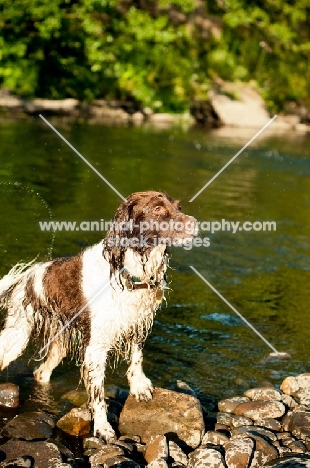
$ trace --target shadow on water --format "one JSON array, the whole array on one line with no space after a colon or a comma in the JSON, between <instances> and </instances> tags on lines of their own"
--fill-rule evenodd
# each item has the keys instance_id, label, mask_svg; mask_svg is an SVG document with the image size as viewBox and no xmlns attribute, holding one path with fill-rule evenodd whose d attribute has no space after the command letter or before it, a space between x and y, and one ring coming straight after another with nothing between
<instances>
[{"instance_id":1,"label":"shadow on water","mask_svg":"<svg viewBox=\"0 0 310 468\"><path fill-rule=\"evenodd\" d=\"M167 305L158 312L152 333L146 343L145 368L155 385L174 388L177 379L184 380L201 394L222 398L267 380L277 385L286 375L308 371L310 326L308 318L310 261L309 232L310 215L309 206L310 179L309 136L263 134L192 203L188 200L238 151L255 132L227 134L225 128L210 133L202 129L168 129L105 127L98 124L68 125L56 120L55 125L74 146L125 196L134 191L153 189L167 191L171 196L181 199L184 211L202 221L276 221L276 232L249 231L201 232L201 237L210 237L210 247L194 248L190 250L173 249L169 276L172 290L167 296ZM40 231L39 221L86 221L110 220L120 200L51 130L38 121L1 123L0 211L1 219L0 236L1 276L17 261L28 261L37 256L42 260L54 256L75 255L81 248L99 241L105 233L79 230L57 232L54 240L51 231ZM1 376L1 381L13 381L20 385L25 408L40 408L59 415L71 405L60 396L79 385L79 371L73 363L65 363L57 368L48 387L35 386L31 372L37 363L29 362L30 352L13 363ZM293 357L290 362L260 362L270 351L192 271L188 265L193 265L280 351L289 352ZM108 374L107 381L126 386L125 369L123 365Z\"/></svg>"}]
</instances>

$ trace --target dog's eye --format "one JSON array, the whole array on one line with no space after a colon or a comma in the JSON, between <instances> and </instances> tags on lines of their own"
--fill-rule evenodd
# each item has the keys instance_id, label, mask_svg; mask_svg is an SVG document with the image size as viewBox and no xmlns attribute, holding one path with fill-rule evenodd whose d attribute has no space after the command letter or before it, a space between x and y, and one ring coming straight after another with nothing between
<instances>
[{"instance_id":1,"label":"dog's eye","mask_svg":"<svg viewBox=\"0 0 310 468\"><path fill-rule=\"evenodd\" d=\"M154 213L159 214L166 214L166 211L164 207L162 206L156 206L153 211Z\"/></svg>"}]
</instances>

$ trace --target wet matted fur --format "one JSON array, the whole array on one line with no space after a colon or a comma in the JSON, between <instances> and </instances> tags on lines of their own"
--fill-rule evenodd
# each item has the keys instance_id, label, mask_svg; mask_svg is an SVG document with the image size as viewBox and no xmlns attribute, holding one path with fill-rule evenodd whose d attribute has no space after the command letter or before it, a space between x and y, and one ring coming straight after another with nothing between
<instances>
[{"instance_id":1,"label":"wet matted fur","mask_svg":"<svg viewBox=\"0 0 310 468\"><path fill-rule=\"evenodd\" d=\"M30 339L37 339L38 350L44 348L41 365L34 371L34 378L41 383L49 382L53 369L68 355L74 356L81 362L81 371L85 384L94 421L94 434L110 441L114 439L115 433L107 420L104 396L104 383L106 362L111 354L129 360L127 375L131 393L139 400L152 399L153 383L144 375L142 367L142 347L152 325L154 317L164 293L167 264L166 245L172 242L181 245L193 237L196 229L196 219L182 213L179 202L162 192L146 191L132 194L118 207L111 226L104 240L71 258L62 258L43 263L17 264L0 282L0 306L7 311L0 337L0 370L4 369L14 360L23 353ZM174 223L182 227L174 230ZM158 222L151 226L151 221ZM160 225L165 223L165 230Z\"/></svg>"}]
</instances>

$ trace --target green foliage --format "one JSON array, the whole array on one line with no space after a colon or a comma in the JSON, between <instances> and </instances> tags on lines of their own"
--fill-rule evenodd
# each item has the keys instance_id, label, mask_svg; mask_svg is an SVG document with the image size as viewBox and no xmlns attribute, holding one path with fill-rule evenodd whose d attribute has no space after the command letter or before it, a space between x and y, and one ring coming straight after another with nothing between
<instances>
[{"instance_id":1,"label":"green foliage","mask_svg":"<svg viewBox=\"0 0 310 468\"><path fill-rule=\"evenodd\" d=\"M203 19L203 11L196 9L198 0L128 0L125 7L122 0L16 0L0 0L0 86L8 88L19 95L55 98L73 97L86 100L101 98L134 99L144 105L158 110L181 111L187 109L192 98L205 99L214 79L256 81L262 90L269 107L279 109L288 101L304 102L309 104L310 63L309 59L310 49L309 31L306 21L310 14L308 0L294 0L283 4L282 0L219 0L205 2L205 17L210 23L216 21L222 32L217 34L210 32L206 37L193 20L193 14ZM171 8L187 18L186 22L171 22L169 14Z\"/></svg>"}]
</instances>

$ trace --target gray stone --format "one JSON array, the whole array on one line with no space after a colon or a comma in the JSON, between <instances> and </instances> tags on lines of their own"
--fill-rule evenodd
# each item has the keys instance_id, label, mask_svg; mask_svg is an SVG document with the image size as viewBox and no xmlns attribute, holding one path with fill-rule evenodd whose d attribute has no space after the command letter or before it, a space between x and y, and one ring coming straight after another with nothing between
<instances>
[{"instance_id":1,"label":"gray stone","mask_svg":"<svg viewBox=\"0 0 310 468\"><path fill-rule=\"evenodd\" d=\"M260 388L256 388L250 389L244 392L244 396L248 397L249 398L253 401L266 401L281 400L282 394L274 388L258 387Z\"/></svg>"},{"instance_id":2,"label":"gray stone","mask_svg":"<svg viewBox=\"0 0 310 468\"><path fill-rule=\"evenodd\" d=\"M99 449L106 445L106 444L102 439L95 437L89 437L83 439L83 446L84 450L93 449Z\"/></svg>"},{"instance_id":3,"label":"gray stone","mask_svg":"<svg viewBox=\"0 0 310 468\"><path fill-rule=\"evenodd\" d=\"M5 453L7 460L20 457L33 458L34 462L34 468L53 468L58 463L63 463L59 450L56 445L45 441L28 442L19 440L10 440L0 447L0 451Z\"/></svg>"},{"instance_id":4,"label":"gray stone","mask_svg":"<svg viewBox=\"0 0 310 468\"><path fill-rule=\"evenodd\" d=\"M52 436L53 430L55 424L53 418L47 414L43 412L26 412L18 415L7 423L2 430L1 434L5 437L17 439L32 440L47 439Z\"/></svg>"},{"instance_id":5,"label":"gray stone","mask_svg":"<svg viewBox=\"0 0 310 468\"><path fill-rule=\"evenodd\" d=\"M147 462L150 463L153 461L161 459L167 461L169 452L168 450L168 446L166 438L164 435L154 435L152 436L151 436L146 445L145 450L144 457Z\"/></svg>"},{"instance_id":6,"label":"gray stone","mask_svg":"<svg viewBox=\"0 0 310 468\"><path fill-rule=\"evenodd\" d=\"M19 405L19 387L16 385L12 383L3 383L5 384L0 384L0 406L6 407L9 408L17 408Z\"/></svg>"},{"instance_id":7,"label":"gray stone","mask_svg":"<svg viewBox=\"0 0 310 468\"><path fill-rule=\"evenodd\" d=\"M218 450L211 448L199 448L192 452L189 456L189 461L188 468L225 468L225 462L222 455Z\"/></svg>"},{"instance_id":8,"label":"gray stone","mask_svg":"<svg viewBox=\"0 0 310 468\"><path fill-rule=\"evenodd\" d=\"M165 389L155 388L152 400L145 402L137 402L133 396L129 396L120 415L119 430L121 434L129 436L138 434L141 438L142 442L146 443L152 435L160 435L169 434L169 440L175 437L176 441L184 443L192 448L198 447L204 434L204 424L202 410L199 400L193 396L180 393Z\"/></svg>"},{"instance_id":9,"label":"gray stone","mask_svg":"<svg viewBox=\"0 0 310 468\"><path fill-rule=\"evenodd\" d=\"M230 83L225 83L225 86L221 93L214 91L209 92L208 97L215 112L218 116L223 125L237 127L255 127L260 128L267 123L270 117L265 107L263 100L257 91L249 86L241 85ZM233 94L237 97L234 99L228 96L228 93Z\"/></svg>"},{"instance_id":10,"label":"gray stone","mask_svg":"<svg viewBox=\"0 0 310 468\"><path fill-rule=\"evenodd\" d=\"M238 439L230 441L225 445L226 452L225 453L225 460L228 468L248 468L250 460L251 460L255 445L253 439L249 438L241 438L243 439Z\"/></svg>"},{"instance_id":11,"label":"gray stone","mask_svg":"<svg viewBox=\"0 0 310 468\"><path fill-rule=\"evenodd\" d=\"M169 440L168 444L169 452L169 456L173 461L173 462L177 463L181 465L187 466L188 462L188 459L186 455L182 450L175 442Z\"/></svg>"},{"instance_id":12,"label":"gray stone","mask_svg":"<svg viewBox=\"0 0 310 468\"><path fill-rule=\"evenodd\" d=\"M87 402L88 397L85 389L76 389L67 392L61 396L61 399L66 400L73 404L75 406L79 407L83 405L83 404Z\"/></svg>"},{"instance_id":13,"label":"gray stone","mask_svg":"<svg viewBox=\"0 0 310 468\"><path fill-rule=\"evenodd\" d=\"M224 399L219 401L218 403L218 407L220 412L229 413L233 413L236 407L242 403L250 402L250 399L246 397L232 397L230 398Z\"/></svg>"},{"instance_id":14,"label":"gray stone","mask_svg":"<svg viewBox=\"0 0 310 468\"><path fill-rule=\"evenodd\" d=\"M234 409L234 413L238 415L242 415L250 418L254 420L258 420L267 417L276 418L280 418L285 414L286 410L284 404L279 401L252 401L240 404Z\"/></svg>"},{"instance_id":15,"label":"gray stone","mask_svg":"<svg viewBox=\"0 0 310 468\"><path fill-rule=\"evenodd\" d=\"M73 408L70 412L63 416L57 423L57 427L68 434L72 436L82 436L90 433L91 429L91 415L88 409L84 408Z\"/></svg>"}]
</instances>

